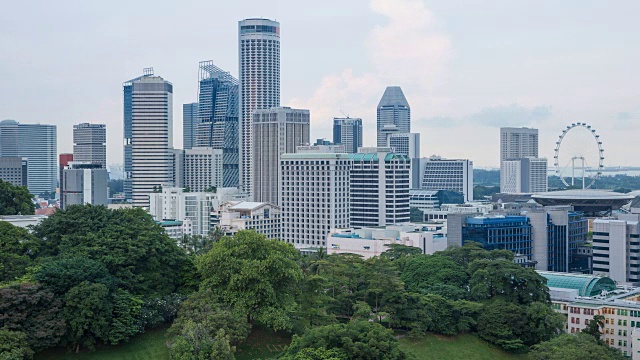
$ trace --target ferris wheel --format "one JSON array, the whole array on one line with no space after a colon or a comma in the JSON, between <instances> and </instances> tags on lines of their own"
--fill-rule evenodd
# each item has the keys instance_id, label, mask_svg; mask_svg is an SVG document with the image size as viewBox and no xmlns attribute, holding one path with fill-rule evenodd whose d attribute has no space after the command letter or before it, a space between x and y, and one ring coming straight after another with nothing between
<instances>
[{"instance_id":1,"label":"ferris wheel","mask_svg":"<svg viewBox=\"0 0 640 360\"><path fill-rule=\"evenodd\" d=\"M600 137L592 127L585 123L573 123L565 128L562 132L556 144L554 159L555 172L565 186L576 186L576 179L581 180L583 189L587 189L593 186L597 179L599 179L604 169L604 151Z\"/></svg>"}]
</instances>

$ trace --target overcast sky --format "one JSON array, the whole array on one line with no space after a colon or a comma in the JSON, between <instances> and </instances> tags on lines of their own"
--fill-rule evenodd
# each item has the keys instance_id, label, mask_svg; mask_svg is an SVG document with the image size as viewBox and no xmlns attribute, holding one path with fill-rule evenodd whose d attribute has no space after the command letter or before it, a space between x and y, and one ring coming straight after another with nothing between
<instances>
[{"instance_id":1,"label":"overcast sky","mask_svg":"<svg viewBox=\"0 0 640 360\"><path fill-rule=\"evenodd\" d=\"M589 122L601 135L608 165L640 165L640 36L640 1L551 0L429 1L418 0L228 1L137 1L26 0L3 2L0 11L0 119L13 119L25 123L58 124L58 151L72 152L72 125L81 122L107 123L108 164L122 164L122 82L141 75L143 67L154 67L155 73L174 83L174 146L182 147L182 104L196 100L198 61L209 60L238 77L237 21L249 17L274 18L281 23L281 105L311 109L311 138L331 137L331 119L344 113L364 119L365 145L375 145L375 108L387 85L401 85L412 109L412 131L422 133L422 154L473 159L477 167L499 166L499 126L532 126L540 129L540 155L552 158L556 140L562 129L572 122Z\"/></svg>"}]
</instances>

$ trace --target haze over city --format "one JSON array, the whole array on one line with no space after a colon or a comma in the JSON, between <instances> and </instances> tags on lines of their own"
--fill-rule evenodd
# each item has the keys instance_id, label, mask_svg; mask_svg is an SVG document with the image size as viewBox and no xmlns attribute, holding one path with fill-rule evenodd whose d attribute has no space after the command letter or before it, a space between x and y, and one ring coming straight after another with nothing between
<instances>
[{"instance_id":1,"label":"haze over city","mask_svg":"<svg viewBox=\"0 0 640 360\"><path fill-rule=\"evenodd\" d=\"M473 159L477 167L498 167L499 126L531 126L540 129L540 156L552 158L555 139L568 123L585 121L598 130L604 143L607 165L638 165L628 154L640 150L637 140L640 121L640 92L636 67L640 60L640 50L636 45L640 24L635 20L640 4L633 1L606 2L594 1L493 1L486 5L471 1L376 0L340 2L332 0L320 3L292 1L183 2L151 1L97 3L74 1L33 1L4 3L0 23L0 119L14 119L21 122L54 124L59 127L58 152L69 152L73 144L65 138L75 123L86 122L107 123L109 164L122 164L122 82L140 75L145 66L174 84L174 146L182 147L181 104L196 101L198 61L211 59L221 68L238 77L237 20L253 16L270 17L281 22L281 105L311 109L311 138L331 137L331 118L345 114L363 119L364 145L374 146L376 105L387 85L401 85L412 109L412 130L422 134L422 154Z\"/></svg>"}]
</instances>

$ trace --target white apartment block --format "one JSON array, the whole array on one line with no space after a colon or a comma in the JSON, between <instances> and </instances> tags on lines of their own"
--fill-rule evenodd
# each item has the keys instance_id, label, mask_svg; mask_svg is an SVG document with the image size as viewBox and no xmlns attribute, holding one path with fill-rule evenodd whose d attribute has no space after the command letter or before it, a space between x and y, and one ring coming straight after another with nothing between
<instances>
[{"instance_id":1,"label":"white apartment block","mask_svg":"<svg viewBox=\"0 0 640 360\"><path fill-rule=\"evenodd\" d=\"M395 153L389 147L374 147L372 148L360 148L358 153L352 155L350 178L350 223L352 227L369 227L390 225L408 222L410 218L409 197L409 179L411 160L407 155Z\"/></svg>"},{"instance_id":2,"label":"white apartment block","mask_svg":"<svg viewBox=\"0 0 640 360\"><path fill-rule=\"evenodd\" d=\"M374 256L379 256L388 249L388 245L396 244L420 248L423 254L432 254L438 251L444 251L447 247L447 235L446 226L442 224L408 224L389 226L381 228L341 229L333 229L327 237L327 254L351 253L363 256L366 260Z\"/></svg>"},{"instance_id":3,"label":"white apartment block","mask_svg":"<svg viewBox=\"0 0 640 360\"><path fill-rule=\"evenodd\" d=\"M252 199L257 202L267 202L278 205L279 173L279 168L280 155L287 153L295 153L297 146L310 144L310 117L309 110L295 109L288 107L278 107L269 109L253 111L253 160Z\"/></svg>"},{"instance_id":4,"label":"white apartment block","mask_svg":"<svg viewBox=\"0 0 640 360\"><path fill-rule=\"evenodd\" d=\"M261 202L234 201L222 203L211 215L211 226L216 227L223 231L226 236L232 236L239 231L244 230L254 230L270 239L280 239L281 227L281 212L279 207L272 204Z\"/></svg>"},{"instance_id":5,"label":"white apartment block","mask_svg":"<svg viewBox=\"0 0 640 360\"><path fill-rule=\"evenodd\" d=\"M640 215L634 214L619 215L617 219L597 219L592 222L593 238L592 243L593 255L593 273L607 276L621 284L632 284L636 285L640 284Z\"/></svg>"},{"instance_id":6,"label":"white apartment block","mask_svg":"<svg viewBox=\"0 0 640 360\"><path fill-rule=\"evenodd\" d=\"M473 161L464 159L445 159L437 156L433 156L429 158L421 158L419 161L419 173L422 174L420 188L426 190L447 190L454 191L464 194L464 202L473 201Z\"/></svg>"},{"instance_id":7,"label":"white apartment block","mask_svg":"<svg viewBox=\"0 0 640 360\"><path fill-rule=\"evenodd\" d=\"M512 178L501 175L505 170L504 165L515 166L512 164L504 164L508 160L515 160L525 158L538 158L538 129L526 128L510 128L506 127L500 129L500 140L501 188L501 192L506 193L509 188L513 188L513 184L509 185L503 181ZM513 178L512 183L518 180ZM512 167L511 171L514 171Z\"/></svg>"},{"instance_id":8,"label":"white apartment block","mask_svg":"<svg viewBox=\"0 0 640 360\"><path fill-rule=\"evenodd\" d=\"M391 148L393 152L402 154L406 155L411 159L420 158L420 133L392 133L387 135L387 146Z\"/></svg>"},{"instance_id":9,"label":"white apartment block","mask_svg":"<svg viewBox=\"0 0 640 360\"><path fill-rule=\"evenodd\" d=\"M254 110L276 107L280 105L280 26L279 22L266 19L252 18L239 21L238 27L239 37L238 41L239 61L239 105L240 109L239 124L240 142L239 146L240 168L240 183L247 194L252 194L253 144L253 126L252 117Z\"/></svg>"},{"instance_id":10,"label":"white apartment block","mask_svg":"<svg viewBox=\"0 0 640 360\"><path fill-rule=\"evenodd\" d=\"M223 150L209 147L197 147L184 150L183 165L183 187L187 188L195 192L202 192L211 187L223 187Z\"/></svg>"},{"instance_id":11,"label":"white apartment block","mask_svg":"<svg viewBox=\"0 0 640 360\"><path fill-rule=\"evenodd\" d=\"M548 192L547 158L541 158L525 157L527 158L513 159L503 161L500 174L501 178L501 193L533 193Z\"/></svg>"},{"instance_id":12,"label":"white apartment block","mask_svg":"<svg viewBox=\"0 0 640 360\"><path fill-rule=\"evenodd\" d=\"M206 236L211 231L210 222L211 212L218 208L220 203L235 200L242 196L237 188L218 188L216 193L198 192L186 192L181 188L164 187L160 193L150 193L149 198L150 203L149 212L156 221L174 220L188 222L190 230L185 232L195 235Z\"/></svg>"},{"instance_id":13,"label":"white apartment block","mask_svg":"<svg viewBox=\"0 0 640 360\"><path fill-rule=\"evenodd\" d=\"M351 166L351 154L341 153L332 153L334 146L307 146L298 148L296 154L282 154L280 162L281 175L280 190L282 225L282 241L293 244L297 249L326 248L326 236L332 228L349 228L350 209L349 178ZM343 152L345 147L340 146Z\"/></svg>"}]
</instances>

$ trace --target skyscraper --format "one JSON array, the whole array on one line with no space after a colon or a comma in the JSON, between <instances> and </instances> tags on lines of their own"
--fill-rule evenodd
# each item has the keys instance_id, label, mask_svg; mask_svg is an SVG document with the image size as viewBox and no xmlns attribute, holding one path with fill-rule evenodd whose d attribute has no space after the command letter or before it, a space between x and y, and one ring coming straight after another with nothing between
<instances>
[{"instance_id":1,"label":"skyscraper","mask_svg":"<svg viewBox=\"0 0 640 360\"><path fill-rule=\"evenodd\" d=\"M345 146L345 151L348 153L357 153L359 147L362 147L362 118L333 118L333 144L341 144Z\"/></svg>"},{"instance_id":2,"label":"skyscraper","mask_svg":"<svg viewBox=\"0 0 640 360\"><path fill-rule=\"evenodd\" d=\"M295 153L297 146L310 144L310 117L309 110L297 109L286 107L279 107L262 110L256 110L253 115L253 132L254 136L253 145L253 201L260 202L267 202L279 205L278 193L280 185L280 156L284 153Z\"/></svg>"},{"instance_id":3,"label":"skyscraper","mask_svg":"<svg viewBox=\"0 0 640 360\"><path fill-rule=\"evenodd\" d=\"M195 146L196 142L196 131L198 120L198 103L190 103L186 104L183 104L183 149L190 149Z\"/></svg>"},{"instance_id":4,"label":"skyscraper","mask_svg":"<svg viewBox=\"0 0 640 360\"><path fill-rule=\"evenodd\" d=\"M389 133L410 133L410 107L400 87L398 86L389 86L386 89L377 107L377 147L383 147L387 146L387 137Z\"/></svg>"},{"instance_id":5,"label":"skyscraper","mask_svg":"<svg viewBox=\"0 0 640 360\"><path fill-rule=\"evenodd\" d=\"M547 185L547 179L546 168L547 160L538 158L538 130L530 128L500 128L500 144L501 148L500 157L500 190L504 193L527 192L542 192L546 191ZM544 173L541 173L540 168L544 166Z\"/></svg>"},{"instance_id":6,"label":"skyscraper","mask_svg":"<svg viewBox=\"0 0 640 360\"><path fill-rule=\"evenodd\" d=\"M71 162L63 171L63 177L62 186L60 190L61 206L64 209L71 205L89 204L107 206L108 202L108 175L107 170L98 163L77 163Z\"/></svg>"},{"instance_id":7,"label":"skyscraper","mask_svg":"<svg viewBox=\"0 0 640 360\"><path fill-rule=\"evenodd\" d=\"M199 65L199 96L197 125L195 129L195 140L194 147L207 147L222 151L223 161L223 173L219 174L222 179L224 187L237 187L239 183L239 163L238 148L239 144L238 115L238 81L228 73L215 66L212 61L201 61Z\"/></svg>"},{"instance_id":8,"label":"skyscraper","mask_svg":"<svg viewBox=\"0 0 640 360\"><path fill-rule=\"evenodd\" d=\"M252 18L239 21L239 77L240 87L239 96L240 110L239 127L240 137L239 141L240 167L240 183L248 194L252 194L252 142L253 138L252 134L253 126L252 117L254 110L276 107L280 106L280 26L278 22L267 19Z\"/></svg>"},{"instance_id":9,"label":"skyscraper","mask_svg":"<svg viewBox=\"0 0 640 360\"><path fill-rule=\"evenodd\" d=\"M409 180L411 160L407 155L395 153L388 147L375 147L371 148L361 148L358 154L352 154L352 165L350 173L350 227L373 227L390 225L409 222L410 218L409 195Z\"/></svg>"},{"instance_id":10,"label":"skyscraper","mask_svg":"<svg viewBox=\"0 0 640 360\"><path fill-rule=\"evenodd\" d=\"M463 193L465 201L473 201L473 162L466 159L444 159L437 156L433 156L429 158L421 158L419 161L419 172L421 176L419 187L425 190L448 190Z\"/></svg>"},{"instance_id":11,"label":"skyscraper","mask_svg":"<svg viewBox=\"0 0 640 360\"><path fill-rule=\"evenodd\" d=\"M145 207L149 205L149 195L155 187L163 185L172 184L173 180L171 165L172 161L171 149L173 144L173 126L172 121L173 105L172 101L173 87L171 83L158 76L154 75L153 68L146 68L142 76L128 81L123 84L124 99L124 139L125 195L129 197L135 206Z\"/></svg>"},{"instance_id":12,"label":"skyscraper","mask_svg":"<svg viewBox=\"0 0 640 360\"><path fill-rule=\"evenodd\" d=\"M73 149L73 161L78 162L94 164L98 164L102 169L106 169L106 124L95 124L84 123L73 126L73 140L74 144Z\"/></svg>"},{"instance_id":13,"label":"skyscraper","mask_svg":"<svg viewBox=\"0 0 640 360\"><path fill-rule=\"evenodd\" d=\"M6 156L27 158L28 164L28 182L27 180L29 190L32 194L37 195L46 192L54 193L56 189L58 173L57 162L57 134L55 125L31 124L21 124L14 120L4 120L0 122L0 157L6 157Z\"/></svg>"}]
</instances>

